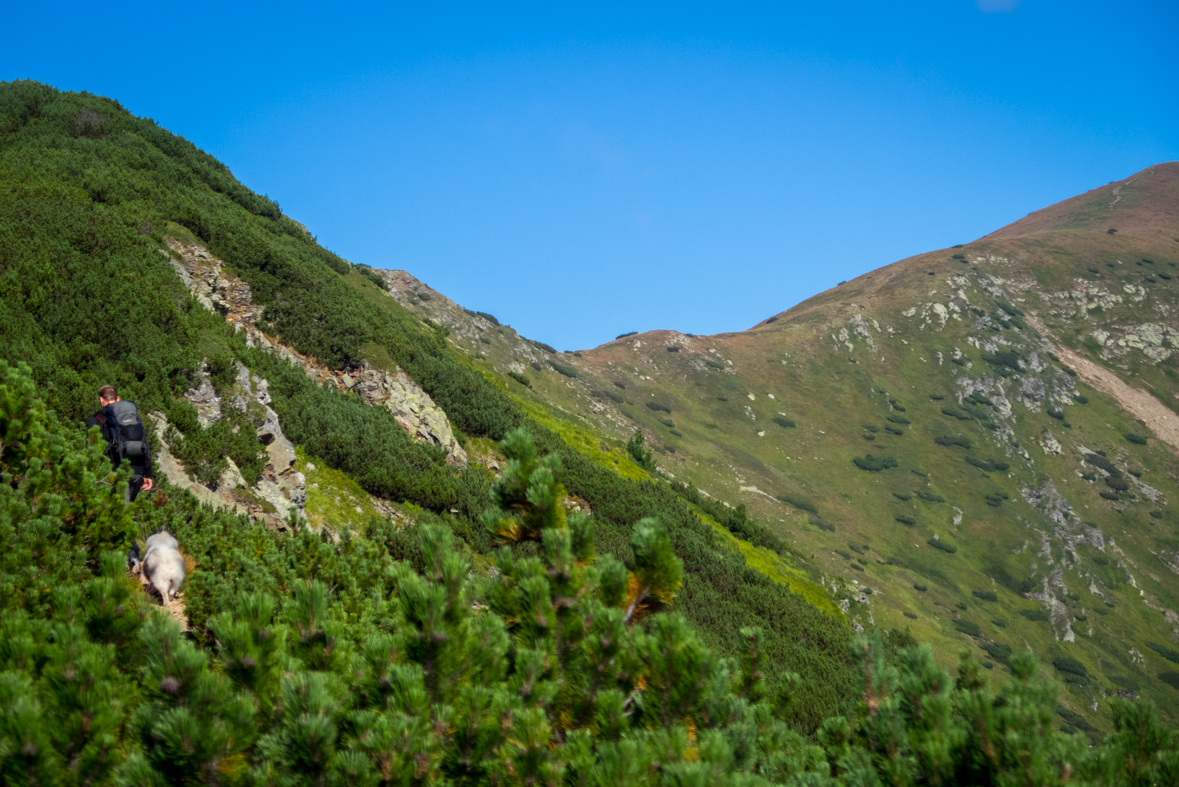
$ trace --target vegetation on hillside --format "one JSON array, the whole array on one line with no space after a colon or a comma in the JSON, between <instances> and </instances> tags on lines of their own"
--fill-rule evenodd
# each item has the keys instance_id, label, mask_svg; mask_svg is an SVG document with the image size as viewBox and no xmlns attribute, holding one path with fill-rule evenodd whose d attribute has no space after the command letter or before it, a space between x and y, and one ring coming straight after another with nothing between
<instances>
[{"instance_id":1,"label":"vegetation on hillside","mask_svg":"<svg viewBox=\"0 0 1179 787\"><path fill-rule=\"evenodd\" d=\"M688 337L639 374L635 349L599 376L593 352L523 365L510 384L476 353L463 353L426 311L443 299L420 292L403 309L373 273L323 250L270 200L247 191L218 161L106 99L24 83L0 84L0 360L29 362L32 375L10 371L0 450L4 510L3 629L0 767L64 782L116 777L120 783L255 782L434 780L671 783L750 778L797 783L1060 783L1149 784L1172 778L1147 745L1171 742L1146 705L1115 702L1115 692L1147 698L1179 689L1158 611L1138 599L1177 608L1163 578L1179 548L1165 496L1150 499L1138 482L1172 492L1165 449L1101 395L1070 382L1070 370L1029 344L1029 305L996 295L944 334L901 323L869 353L856 332L854 350L767 344L704 355L705 337ZM98 455L78 442L98 385L112 381L145 412L162 411L178 432L176 453L207 482L228 455L249 475L260 472L259 448L242 418L204 430L183 395L203 361L215 384L239 363L266 379L285 432L309 456L409 512L410 524L375 517L356 529L329 521L321 534L279 535L166 488L122 512ZM400 365L443 407L461 441L499 442L528 473L512 490L482 467L448 468L439 449L411 440L387 410L314 384L300 369L247 344L190 296L165 257L164 238L181 236L207 247L251 285L267 333L337 370L368 362ZM180 639L125 580L118 549L166 525L197 564L185 591L193 633ZM1117 520L1120 554L1077 542L1074 553L1098 584L1055 584L1024 531L1059 514L1058 488L1095 529ZM596 694L584 687L600 648L584 631L622 613L625 634ZM875 633L857 642L830 600L816 606L787 588L786 570L809 576L806 588L833 594ZM471 643L471 626L491 625L499 667L425 641L426 621L448 642ZM1034 411L1005 415L1013 386L1045 384L1067 394ZM548 507L540 525L514 530L535 474ZM965 643L974 655L954 682L915 646L914 633L943 664ZM576 416L587 401L620 411L624 432ZM651 684L656 643L685 681ZM670 715L641 704L694 687ZM672 368L706 395L661 386L659 375ZM566 493L594 512L589 520L557 513ZM651 586L642 577L671 568L673 551L680 581ZM67 671L97 662L90 682L68 683ZM1034 677L1028 645L1060 695ZM1059 641L1061 607L1077 641ZM915 289L887 291L898 311ZM490 530L484 512L493 497L501 511ZM490 693L472 699L460 690L479 683ZM1002 339L985 351L966 338ZM1162 364L1145 370L1150 380L1166 379ZM650 765L620 775L612 764ZM765 336L793 323L787 313Z\"/></svg>"},{"instance_id":2,"label":"vegetation on hillside","mask_svg":"<svg viewBox=\"0 0 1179 787\"><path fill-rule=\"evenodd\" d=\"M744 557L718 542L712 528L690 512L665 483L626 480L578 452L525 414L510 398L449 347L444 330L425 325L339 258L321 249L270 201L244 190L213 158L106 99L25 82L0 85L0 286L10 307L0 311L0 356L14 362L27 358L46 403L61 418L79 423L94 409L97 386L112 382L145 413L161 410L179 433L185 461L215 476L233 426L201 429L194 408L180 396L193 385L202 360L214 372L239 362L266 379L285 433L309 454L352 477L369 492L426 509L420 519L445 523L474 554L489 555L493 543L480 523L491 478L478 466L459 471L445 466L440 451L411 440L386 409L367 407L357 397L315 386L298 368L247 345L221 319L198 305L175 275L162 247L166 233L184 232L226 260L265 306L262 328L332 368L346 368L368 354L380 355L403 367L445 411L460 435L497 439L521 425L544 452L560 454L568 489L594 510L599 549L629 564L633 524L647 516L661 519L685 568L677 606L710 648L735 654L742 627L763 626L768 680L776 685L788 672L801 675L809 690L794 704L792 723L807 731L849 703L847 628L746 564ZM251 448L234 444L239 459Z\"/></svg>"},{"instance_id":3,"label":"vegetation on hillside","mask_svg":"<svg viewBox=\"0 0 1179 787\"><path fill-rule=\"evenodd\" d=\"M113 476L95 434L85 435L46 407L27 371L0 363L0 657L0 779L6 784L242 784L718 784L722 785L1023 784L1153 785L1179 780L1175 734L1158 726L1151 704L1115 704L1115 732L1097 750L1052 728L1056 692L1036 677L1030 654L1012 654L1014 679L995 692L965 653L956 679L935 665L928 646L859 636L852 645L857 703L806 737L785 720L808 686L795 675L776 688L764 680L768 657L760 629L745 628L737 658L722 658L673 610L684 571L664 526L644 519L632 529L630 566L598 551L592 519L564 510L560 458L540 454L522 431L511 434L501 447L510 463L492 489L483 523L500 546L494 577L474 575L464 547L436 520L406 530L374 517L364 535L344 531L338 544L307 531L287 536L228 513L199 507L181 491L123 506L127 470ZM195 565L185 593L196 629L188 638L125 573L125 544L160 527L175 532Z\"/></svg>"}]
</instances>

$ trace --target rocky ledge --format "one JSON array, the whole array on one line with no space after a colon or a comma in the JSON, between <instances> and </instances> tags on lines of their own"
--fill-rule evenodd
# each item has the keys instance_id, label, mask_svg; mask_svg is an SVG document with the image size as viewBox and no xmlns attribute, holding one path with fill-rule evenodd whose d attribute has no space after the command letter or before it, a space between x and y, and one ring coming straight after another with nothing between
<instances>
[{"instance_id":1,"label":"rocky ledge","mask_svg":"<svg viewBox=\"0 0 1179 787\"><path fill-rule=\"evenodd\" d=\"M245 332L247 343L265 349L300 367L317 382L355 393L371 405L387 407L413 439L438 445L446 450L448 463L465 467L468 460L466 453L457 441L444 411L399 367L392 370L376 368L366 362L354 370L332 370L267 337L257 326L264 307L252 304L252 293L248 284L225 269L223 263L201 246L168 239L169 259L177 274L196 298L205 308L219 313L237 329ZM193 400L205 426L213 416L214 406L203 393Z\"/></svg>"},{"instance_id":2,"label":"rocky ledge","mask_svg":"<svg viewBox=\"0 0 1179 787\"><path fill-rule=\"evenodd\" d=\"M260 445L265 448L267 459L261 476L253 486L248 485L232 459L226 459L227 465L214 489L205 487L190 478L180 462L173 456L167 440L168 424L162 412L151 414L157 438L155 445L160 468L173 484L189 489L202 501L233 508L280 527L294 510L301 518L306 500L306 478L296 468L296 456L292 442L284 435L277 415L271 407L268 382L239 365L233 388L222 397L217 394L205 373L201 371L199 383L186 393L185 398L196 407L201 427L208 427L220 421L225 406L252 415Z\"/></svg>"}]
</instances>

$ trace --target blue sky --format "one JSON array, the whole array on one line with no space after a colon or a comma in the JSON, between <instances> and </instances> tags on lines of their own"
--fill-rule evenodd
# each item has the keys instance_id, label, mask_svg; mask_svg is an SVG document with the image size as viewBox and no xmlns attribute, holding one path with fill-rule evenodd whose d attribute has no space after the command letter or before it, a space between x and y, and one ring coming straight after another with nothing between
<instances>
[{"instance_id":1,"label":"blue sky","mask_svg":"<svg viewBox=\"0 0 1179 787\"><path fill-rule=\"evenodd\" d=\"M407 270L469 308L491 312L526 335L568 350L592 347L626 331L667 328L700 334L742 330L839 282L910 255L974 239L1032 211L1179 154L1179 4L1171 2L944 0L810 4L435 5L165 4L11 4L5 12L8 34L0 56L0 79L27 78L113 97L220 158L246 185L275 199L326 246L354 262Z\"/></svg>"}]
</instances>

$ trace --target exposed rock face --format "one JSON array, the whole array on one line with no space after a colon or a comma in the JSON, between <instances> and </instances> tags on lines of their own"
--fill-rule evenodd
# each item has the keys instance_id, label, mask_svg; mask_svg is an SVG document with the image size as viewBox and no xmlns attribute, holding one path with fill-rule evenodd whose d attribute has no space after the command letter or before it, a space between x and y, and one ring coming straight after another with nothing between
<instances>
[{"instance_id":1,"label":"exposed rock face","mask_svg":"<svg viewBox=\"0 0 1179 787\"><path fill-rule=\"evenodd\" d=\"M190 478L182 465L171 452L167 437L169 424L163 413L154 412L149 415L149 420L154 429L154 439L152 443L154 469L157 475L163 474L173 486L184 488L194 494L200 502L219 507L228 507L240 513L249 513L247 508L218 491L214 491Z\"/></svg>"},{"instance_id":2,"label":"exposed rock face","mask_svg":"<svg viewBox=\"0 0 1179 787\"><path fill-rule=\"evenodd\" d=\"M252 294L249 285L237 277L224 272L222 262L199 245L188 245L169 239L168 246L182 257L182 262L168 256L171 265L200 303L211 311L218 311L231 323L247 328L254 328L263 311L263 307L251 305Z\"/></svg>"},{"instance_id":3,"label":"exposed rock face","mask_svg":"<svg viewBox=\"0 0 1179 787\"><path fill-rule=\"evenodd\" d=\"M193 405L197 412L198 421L201 427L205 428L221 420L221 400L217 395L207 375L202 375L199 384L185 394L185 398Z\"/></svg>"},{"instance_id":4,"label":"exposed rock face","mask_svg":"<svg viewBox=\"0 0 1179 787\"><path fill-rule=\"evenodd\" d=\"M1071 627L1072 619L1067 606L1059 600L1053 588L1057 588L1062 595L1068 593L1063 576L1063 569L1057 568L1045 578L1043 591L1039 593L1030 593L1027 597L1044 605L1049 614L1055 638L1067 642L1075 642L1075 634Z\"/></svg>"},{"instance_id":5,"label":"exposed rock face","mask_svg":"<svg viewBox=\"0 0 1179 787\"><path fill-rule=\"evenodd\" d=\"M253 496L273 506L279 519L286 519L292 509L302 515L306 499L306 478L295 469L296 457L293 444L284 435L277 415L269 406L268 381L250 373L245 367L239 364L233 390L223 399L216 394L206 374L202 370L200 383L187 393L186 398L198 409L198 418L203 428L210 426L221 419L223 407L227 406L250 415L256 425L256 433L268 456L261 478L250 490ZM223 496L235 489L247 487L245 480L232 460L228 460L228 466L222 475L217 488Z\"/></svg>"},{"instance_id":6,"label":"exposed rock face","mask_svg":"<svg viewBox=\"0 0 1179 787\"><path fill-rule=\"evenodd\" d=\"M356 393L369 404L387 407L401 426L415 439L440 445L447 450L449 462L465 465L468 460L466 453L454 437L445 415L419 387L400 368L393 372L373 368L366 363L362 369L350 375L344 375L343 386Z\"/></svg>"},{"instance_id":7,"label":"exposed rock face","mask_svg":"<svg viewBox=\"0 0 1179 787\"><path fill-rule=\"evenodd\" d=\"M168 246L181 257L180 261L168 256L172 266L199 302L209 310L218 312L231 324L246 334L247 343L271 352L300 367L316 382L355 392L370 404L388 407L398 422L414 439L439 445L446 450L448 463L462 466L467 463L467 455L456 439L443 410L399 367L391 371L374 368L366 362L358 369L344 371L329 369L274 341L256 327L264 308L251 303L252 294L248 284L224 270L223 263L199 245L182 244L169 238ZM209 386L207 391L202 387L190 391L189 399L196 407L203 426L215 422L220 416L210 398L213 389Z\"/></svg>"}]
</instances>

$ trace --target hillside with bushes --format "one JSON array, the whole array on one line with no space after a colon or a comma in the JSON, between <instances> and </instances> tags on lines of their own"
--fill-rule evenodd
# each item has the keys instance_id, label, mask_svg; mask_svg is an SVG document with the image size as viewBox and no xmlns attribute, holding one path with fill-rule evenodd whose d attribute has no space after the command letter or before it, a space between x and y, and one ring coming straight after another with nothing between
<instances>
[{"instance_id":1,"label":"hillside with bushes","mask_svg":"<svg viewBox=\"0 0 1179 787\"><path fill-rule=\"evenodd\" d=\"M1169 777L1177 763L1149 747L1171 739L1148 700L1168 698L1170 584L1150 559L1169 565L1165 474L1172 457L1108 395L1083 386L1047 348L1026 290L1009 296L972 248L945 263L995 303L956 339L930 306L905 328L854 330L872 320L828 294L743 334L705 338L666 333L632 335L597 350L567 354L523 337L488 313L468 312L403 272L380 271L341 259L199 148L104 98L21 82L0 84L0 495L0 709L0 770L6 783L652 783L715 781L786 783L987 783L1024 770L1049 785L1082 773L1093 785ZM1002 393L1017 382L1053 423L1096 432L1076 483L1124 517L1120 534L1094 513L1082 527L1051 473L1018 452L1033 422ZM138 403L161 455L158 489L123 508L124 472L112 474L96 435L82 429L103 383ZM162 528L175 533L190 564L179 625L126 573L126 549ZM946 359L936 376L916 337L937 334ZM898 285L875 308L909 307L916 290ZM958 371L990 375L962 397ZM1079 449L1053 435L1064 463ZM917 412L918 382L935 410ZM849 314L851 333L822 322ZM1112 637L1141 645L1122 657ZM1072 572L1094 579L1082 597ZM847 412L864 421L852 442ZM1017 527L1027 545L1008 550Z\"/></svg>"},{"instance_id":2,"label":"hillside with bushes","mask_svg":"<svg viewBox=\"0 0 1179 787\"><path fill-rule=\"evenodd\" d=\"M614 443L627 444L638 429L658 475L763 523L859 626L908 630L948 665L965 645L998 680L1007 679L1010 653L1030 648L1062 689L1065 708L1107 730L1109 703L1116 696L1153 698L1168 708L1179 698L1177 664L1155 647L1179 648L1179 519L1170 504L1179 494L1175 453L1179 446L1175 337L1179 337L1179 163L1162 164L1039 212L975 242L914 257L867 273L738 333L704 337L669 331L627 333L596 349L562 353L515 337L511 329L465 312L403 271L387 275L390 290L407 308L445 325L483 368L510 375L508 391Z\"/></svg>"}]
</instances>

